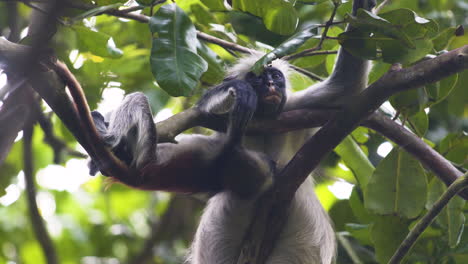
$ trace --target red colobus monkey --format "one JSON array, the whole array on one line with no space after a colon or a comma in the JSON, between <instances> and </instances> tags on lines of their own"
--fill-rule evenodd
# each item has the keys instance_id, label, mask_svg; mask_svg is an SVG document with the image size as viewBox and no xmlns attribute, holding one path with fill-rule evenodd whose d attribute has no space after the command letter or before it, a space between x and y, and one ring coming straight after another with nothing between
<instances>
[{"instance_id":1,"label":"red colobus monkey","mask_svg":"<svg viewBox=\"0 0 468 264\"><path fill-rule=\"evenodd\" d=\"M227 131L209 136L194 135L182 138L178 143L158 143L157 133L147 99L142 93L135 93L126 96L121 106L113 112L108 123L98 112L93 112L93 117L99 133L118 158L127 163L133 174L117 180L133 187L148 190L162 190L178 192L205 192L214 194L208 202L197 230L188 262L192 264L229 264L236 263L244 234L251 220L254 202L260 193L271 185L275 171L282 168L293 156L313 131L307 130L272 135L268 134L252 136L245 136L245 128L252 118L275 118L281 111L339 103L342 96L358 92L364 88L367 82L367 62L353 56L344 50L340 49L334 71L328 79L303 91L288 95L288 63L277 59L258 76L249 71L259 56L242 59L230 69L228 77L223 83L208 91L195 106L201 113L222 116L227 123ZM311 180L306 180L297 191L291 205L286 224L272 253L267 260L267 264L287 264L332 263L336 249L334 232L328 217L314 193ZM375 4L374 0L354 0L353 13L359 8L371 9ZM92 160L90 166L91 174L95 174L99 169Z\"/></svg>"}]
</instances>

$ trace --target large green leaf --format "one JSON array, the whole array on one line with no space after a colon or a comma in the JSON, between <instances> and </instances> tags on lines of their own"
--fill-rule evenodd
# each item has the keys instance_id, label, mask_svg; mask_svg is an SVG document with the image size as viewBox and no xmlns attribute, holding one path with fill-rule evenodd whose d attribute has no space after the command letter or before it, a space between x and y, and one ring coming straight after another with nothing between
<instances>
[{"instance_id":1,"label":"large green leaf","mask_svg":"<svg viewBox=\"0 0 468 264\"><path fill-rule=\"evenodd\" d=\"M197 51L200 55L208 64L208 69L202 76L202 80L207 83L213 85L220 83L224 79L225 73L223 65L223 62L218 55L214 52L206 45L198 41Z\"/></svg>"},{"instance_id":2,"label":"large green leaf","mask_svg":"<svg viewBox=\"0 0 468 264\"><path fill-rule=\"evenodd\" d=\"M275 59L279 58L283 56L291 53L295 51L310 38L318 34L316 25L307 29L301 31L292 36L278 46L273 50L269 52L259 59L252 68L252 71L258 74L263 70L264 65L268 64Z\"/></svg>"},{"instance_id":3,"label":"large green leaf","mask_svg":"<svg viewBox=\"0 0 468 264\"><path fill-rule=\"evenodd\" d=\"M348 167L350 167L354 174L362 189L365 189L370 177L374 171L374 166L370 162L367 157L359 146L352 138L353 137L348 136L335 148L335 152L342 158Z\"/></svg>"},{"instance_id":4,"label":"large green leaf","mask_svg":"<svg viewBox=\"0 0 468 264\"><path fill-rule=\"evenodd\" d=\"M429 102L428 101L429 105L432 105L440 102L446 98L453 90L456 87L458 79L458 74L454 74L438 82L426 85L425 90L427 94Z\"/></svg>"},{"instance_id":5,"label":"large green leaf","mask_svg":"<svg viewBox=\"0 0 468 264\"><path fill-rule=\"evenodd\" d=\"M151 17L149 24L153 37L152 49L150 60L152 72L160 87L172 96L189 96L196 87L201 76L207 69L208 65L197 53L196 49L197 45L196 30L188 16L175 4L169 4L161 7L155 15Z\"/></svg>"},{"instance_id":6,"label":"large green leaf","mask_svg":"<svg viewBox=\"0 0 468 264\"><path fill-rule=\"evenodd\" d=\"M406 116L414 115L423 109L427 103L427 97L425 92L421 89L411 89L413 90L408 90L397 94L390 97L390 102L392 106Z\"/></svg>"},{"instance_id":7,"label":"large green leaf","mask_svg":"<svg viewBox=\"0 0 468 264\"><path fill-rule=\"evenodd\" d=\"M425 111L419 111L419 112L411 116L409 116L408 120L410 124L410 126L413 132L420 137L423 137L427 131L429 124L428 116L427 115Z\"/></svg>"},{"instance_id":8,"label":"large green leaf","mask_svg":"<svg viewBox=\"0 0 468 264\"><path fill-rule=\"evenodd\" d=\"M363 9L359 9L356 17L352 16L348 16L346 20L349 24L366 32L378 32L388 37L398 40L405 45L410 48L416 47L409 37L402 31L401 31L397 25L393 25L388 21L383 18L373 14L368 11Z\"/></svg>"},{"instance_id":9,"label":"large green leaf","mask_svg":"<svg viewBox=\"0 0 468 264\"><path fill-rule=\"evenodd\" d=\"M434 45L434 49L437 51L443 50L443 49L447 48L448 45L455 36L456 28L454 27L449 27L451 28L447 28L438 34L436 37L432 39Z\"/></svg>"},{"instance_id":10,"label":"large green leaf","mask_svg":"<svg viewBox=\"0 0 468 264\"><path fill-rule=\"evenodd\" d=\"M420 163L404 151L398 148L394 148L388 156L380 162L370 180L365 191L365 204L366 208L378 214L385 215L398 215L407 218L414 218L418 216L423 209L426 202L427 185L427 181L425 173Z\"/></svg>"},{"instance_id":11,"label":"large green leaf","mask_svg":"<svg viewBox=\"0 0 468 264\"><path fill-rule=\"evenodd\" d=\"M466 168L468 164L467 158L468 148L468 134L461 132L455 134L449 134L440 142L438 147L438 151L451 161L458 164Z\"/></svg>"},{"instance_id":12,"label":"large green leaf","mask_svg":"<svg viewBox=\"0 0 468 264\"><path fill-rule=\"evenodd\" d=\"M263 21L267 29L281 35L289 35L295 32L298 22L298 14L292 3L284 0L258 0L254 1L250 0L233 0L232 2L234 10L238 10L252 14L263 19Z\"/></svg>"},{"instance_id":13,"label":"large green leaf","mask_svg":"<svg viewBox=\"0 0 468 264\"><path fill-rule=\"evenodd\" d=\"M461 236L463 233L465 221L465 216L463 210L465 205L465 201L461 197L456 196L443 209L437 217L437 221L446 231L446 235L448 238L449 246L453 248L459 244ZM431 181L429 187L428 202L427 200L426 208L429 210L433 205L447 189L446 187L438 178L434 177Z\"/></svg>"},{"instance_id":14,"label":"large green leaf","mask_svg":"<svg viewBox=\"0 0 468 264\"><path fill-rule=\"evenodd\" d=\"M224 0L201 0L201 2L205 5L212 11L226 11L226 7L224 5Z\"/></svg>"},{"instance_id":15,"label":"large green leaf","mask_svg":"<svg viewBox=\"0 0 468 264\"><path fill-rule=\"evenodd\" d=\"M408 223L405 221L395 216L386 216L377 218L371 229L371 237L374 244L375 249L376 253L376 257L379 263L387 263L395 251L408 233Z\"/></svg>"},{"instance_id":16,"label":"large green leaf","mask_svg":"<svg viewBox=\"0 0 468 264\"><path fill-rule=\"evenodd\" d=\"M434 21L425 19L418 16L412 11L408 9L397 9L377 16L365 10L360 9L355 17L349 16L346 20L359 30L355 30L343 33L339 36L340 43L349 51L353 54L366 58L372 59L377 49L381 50L383 61L389 63L409 63L417 61L433 50L433 42L431 38L437 33L438 27Z\"/></svg>"},{"instance_id":17,"label":"large green leaf","mask_svg":"<svg viewBox=\"0 0 468 264\"><path fill-rule=\"evenodd\" d=\"M363 202L361 189L357 186L356 185L353 189L353 190L349 199L350 206L352 210L354 215L359 221L359 223L369 224L373 222L374 221L376 216L372 214L364 207L364 202Z\"/></svg>"},{"instance_id":18,"label":"large green leaf","mask_svg":"<svg viewBox=\"0 0 468 264\"><path fill-rule=\"evenodd\" d=\"M88 51L96 55L103 57L118 58L122 56L123 52L119 49L112 45L110 41L111 40L111 36L100 32L94 31L88 28L80 26L74 26L73 29L77 34L78 38L78 42L80 46L80 51Z\"/></svg>"}]
</instances>

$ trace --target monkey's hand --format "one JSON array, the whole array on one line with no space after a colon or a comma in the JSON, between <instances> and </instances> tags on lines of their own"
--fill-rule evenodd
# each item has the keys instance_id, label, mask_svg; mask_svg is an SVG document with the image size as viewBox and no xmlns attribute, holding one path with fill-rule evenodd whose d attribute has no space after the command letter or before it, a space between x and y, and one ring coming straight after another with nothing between
<instances>
[{"instance_id":1,"label":"monkey's hand","mask_svg":"<svg viewBox=\"0 0 468 264\"><path fill-rule=\"evenodd\" d=\"M213 88L206 92L196 105L200 110L206 113L227 117L227 127L228 139L234 142L239 140L243 135L245 128L255 112L257 105L257 94L250 84L242 80L231 80L225 82L220 85Z\"/></svg>"}]
</instances>

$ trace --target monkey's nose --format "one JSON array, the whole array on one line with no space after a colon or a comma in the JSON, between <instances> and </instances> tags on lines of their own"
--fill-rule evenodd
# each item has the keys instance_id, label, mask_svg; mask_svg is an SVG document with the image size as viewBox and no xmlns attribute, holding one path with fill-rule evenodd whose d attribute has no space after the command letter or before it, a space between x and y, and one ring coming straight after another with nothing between
<instances>
[{"instance_id":1,"label":"monkey's nose","mask_svg":"<svg viewBox=\"0 0 468 264\"><path fill-rule=\"evenodd\" d=\"M268 89L270 93L272 93L276 92L275 86L271 84L271 85L268 86Z\"/></svg>"}]
</instances>

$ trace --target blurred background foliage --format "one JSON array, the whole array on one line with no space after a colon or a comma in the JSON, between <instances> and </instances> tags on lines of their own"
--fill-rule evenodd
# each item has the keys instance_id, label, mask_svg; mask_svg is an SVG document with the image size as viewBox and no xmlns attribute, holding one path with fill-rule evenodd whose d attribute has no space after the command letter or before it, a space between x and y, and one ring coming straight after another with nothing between
<instances>
[{"instance_id":1,"label":"blurred background foliage","mask_svg":"<svg viewBox=\"0 0 468 264\"><path fill-rule=\"evenodd\" d=\"M52 237L61 263L181 263L190 244L204 202L196 198L159 192L144 192L108 182L104 177L89 177L85 159L73 157L68 150L56 154L44 140L44 132L36 125L33 138L34 172L38 187L37 200L40 212ZM394 38L383 42L377 35L366 40L364 48L355 46L343 32L343 24L331 26L321 50L334 51L342 44L357 55L374 59L370 82L375 81L387 71L394 59L407 65L424 58L468 44L468 36L461 34L458 25L468 25L468 0L393 0L380 11L390 24L381 24L364 13L350 19L351 1L231 0L234 10L227 10L222 0L179 0L177 4L197 30L251 48L268 50L279 45L290 36L312 25L326 23L333 10L333 2L340 3L335 21L346 21L386 36L393 34ZM358 259L363 263L382 263L388 259L412 225L445 189L438 179L423 169L419 163L381 136L365 128L359 128L324 161L316 174L316 192L334 222L340 245L338 263L353 263ZM66 63L81 83L91 108L106 112L111 110L127 92L142 91L149 96L157 121L192 105L206 88L221 81L225 67L235 60L235 56L217 45L203 42L196 50L207 64L207 70L196 85L187 92L191 97L169 97L170 90L163 91L153 77L151 61L153 35L148 24L129 19L89 12L78 8L69 8L51 44L58 58ZM389 113L396 111L407 126L460 168L467 167L468 139L466 133L468 126L468 71L439 82L394 96L382 107ZM21 132L9 155L0 168L0 263L45 263L42 251L32 231L25 194ZM468 207L463 200L456 198L419 240L408 261L412 263L468 263L468 233L463 231ZM0 1L0 34L17 42L26 36L32 7L21 2ZM407 162L399 169L403 174L406 169L416 171L404 181L416 181L403 205L402 211L394 211L382 204L393 197L385 192L392 184L390 177L396 173L395 162L401 158ZM143 5L135 12L150 16L171 1L147 1L75 0L84 4L96 4L103 9ZM292 63L324 78L331 72L336 54L330 54L296 58ZM54 134L70 148L82 151L68 131L44 103L43 112L50 118ZM315 82L297 73L291 77L293 90L302 90ZM384 176L368 183L373 188L364 193L362 186L353 188L357 179L372 174ZM299 50L315 47L319 42L319 36L307 41ZM389 32L390 25L400 25L400 32ZM0 84L7 78L1 74Z\"/></svg>"}]
</instances>

